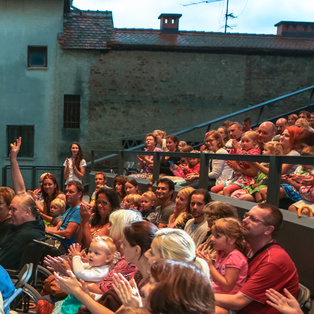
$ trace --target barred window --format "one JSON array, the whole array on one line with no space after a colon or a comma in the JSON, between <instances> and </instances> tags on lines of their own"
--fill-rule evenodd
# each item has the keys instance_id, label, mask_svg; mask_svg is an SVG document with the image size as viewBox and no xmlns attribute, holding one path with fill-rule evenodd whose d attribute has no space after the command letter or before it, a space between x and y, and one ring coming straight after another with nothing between
<instances>
[{"instance_id":1,"label":"barred window","mask_svg":"<svg viewBox=\"0 0 314 314\"><path fill-rule=\"evenodd\" d=\"M22 143L18 157L26 157L33 158L34 156L34 126L32 125L7 125L7 155L9 156L10 151L11 149L10 144L16 141L17 138L22 137Z\"/></svg>"},{"instance_id":2,"label":"barred window","mask_svg":"<svg viewBox=\"0 0 314 314\"><path fill-rule=\"evenodd\" d=\"M66 128L80 128L80 96L78 95L64 95L64 110L63 127Z\"/></svg>"},{"instance_id":3,"label":"barred window","mask_svg":"<svg viewBox=\"0 0 314 314\"><path fill-rule=\"evenodd\" d=\"M30 67L47 67L47 46L28 46L28 59L27 66Z\"/></svg>"}]
</instances>

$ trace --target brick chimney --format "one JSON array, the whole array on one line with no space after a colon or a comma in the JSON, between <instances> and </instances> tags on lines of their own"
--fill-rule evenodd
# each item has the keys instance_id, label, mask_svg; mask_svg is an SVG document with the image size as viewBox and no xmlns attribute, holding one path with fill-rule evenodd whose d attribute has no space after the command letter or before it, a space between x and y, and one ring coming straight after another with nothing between
<instances>
[{"instance_id":1,"label":"brick chimney","mask_svg":"<svg viewBox=\"0 0 314 314\"><path fill-rule=\"evenodd\" d=\"M160 28L163 34L178 34L179 32L179 20L182 15L183 14L159 14L161 15L157 18L160 19Z\"/></svg>"},{"instance_id":2,"label":"brick chimney","mask_svg":"<svg viewBox=\"0 0 314 314\"><path fill-rule=\"evenodd\" d=\"M282 21L274 25L277 27L277 35L285 37L307 38L314 38L314 23L312 22L296 22L286 21Z\"/></svg>"}]
</instances>

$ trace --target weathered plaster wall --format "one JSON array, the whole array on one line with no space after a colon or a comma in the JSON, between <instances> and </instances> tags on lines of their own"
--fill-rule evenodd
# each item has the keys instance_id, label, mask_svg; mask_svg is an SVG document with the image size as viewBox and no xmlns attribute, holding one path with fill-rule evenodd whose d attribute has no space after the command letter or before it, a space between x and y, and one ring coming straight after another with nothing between
<instances>
[{"instance_id":1,"label":"weathered plaster wall","mask_svg":"<svg viewBox=\"0 0 314 314\"><path fill-rule=\"evenodd\" d=\"M56 96L56 66L55 61L58 47L57 34L63 30L63 0L0 0L0 39L1 43L0 56L0 103L1 113L0 136L1 158L0 165L9 164L6 156L7 146L6 125L35 125L35 155L33 159L22 159L23 164L56 165L58 140L55 130L57 118ZM41 46L48 46L48 69L27 69L27 49L28 45Z\"/></svg>"}]
</instances>

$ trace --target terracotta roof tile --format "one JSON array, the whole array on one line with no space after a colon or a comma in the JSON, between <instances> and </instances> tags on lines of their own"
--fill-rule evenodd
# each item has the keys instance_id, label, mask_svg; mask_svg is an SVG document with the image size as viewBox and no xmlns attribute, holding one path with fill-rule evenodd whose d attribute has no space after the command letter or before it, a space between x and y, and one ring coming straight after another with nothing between
<instances>
[{"instance_id":1,"label":"terracotta roof tile","mask_svg":"<svg viewBox=\"0 0 314 314\"><path fill-rule=\"evenodd\" d=\"M212 51L238 51L253 52L257 51L291 53L301 53L314 54L314 39L308 38L289 38L276 35L267 35L205 32L187 31L180 31L179 34L162 34L161 30L145 29L113 29L112 11L72 11L65 15L64 26L64 32L57 37L63 49L112 49L116 48L123 49L147 49L197 50Z\"/></svg>"}]
</instances>

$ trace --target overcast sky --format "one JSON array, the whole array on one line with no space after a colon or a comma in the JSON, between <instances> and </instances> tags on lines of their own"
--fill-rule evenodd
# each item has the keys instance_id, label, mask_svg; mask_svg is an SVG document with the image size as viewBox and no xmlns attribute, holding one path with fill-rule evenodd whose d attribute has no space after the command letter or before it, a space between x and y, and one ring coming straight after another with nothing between
<instances>
[{"instance_id":1,"label":"overcast sky","mask_svg":"<svg viewBox=\"0 0 314 314\"><path fill-rule=\"evenodd\" d=\"M178 13L182 14L179 26L179 30L190 30L203 31L224 32L225 17L227 0L207 0L211 3L199 3L202 0L92 0L74 0L73 5L82 10L89 10L112 11L113 15L114 27L119 28L148 28L159 29L160 25L158 17L161 13ZM237 18L229 19L228 24L231 28L227 32L240 33L276 34L275 24L281 21L301 21L314 22L314 0L229 0L229 13L231 13ZM198 3L193 5L183 6L192 3Z\"/></svg>"}]
</instances>

